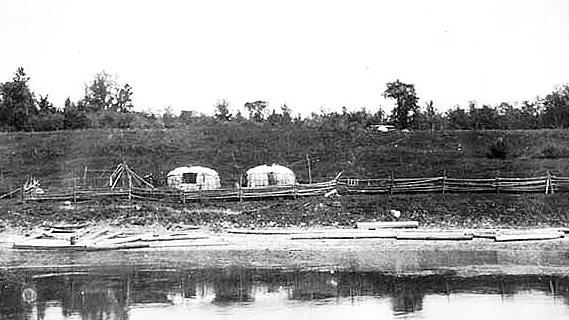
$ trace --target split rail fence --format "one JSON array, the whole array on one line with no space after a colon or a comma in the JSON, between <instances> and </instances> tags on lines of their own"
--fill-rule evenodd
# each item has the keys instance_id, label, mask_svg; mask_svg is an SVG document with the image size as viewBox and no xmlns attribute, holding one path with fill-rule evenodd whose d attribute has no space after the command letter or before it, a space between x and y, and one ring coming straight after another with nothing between
<instances>
[{"instance_id":1,"label":"split rail fence","mask_svg":"<svg viewBox=\"0 0 569 320\"><path fill-rule=\"evenodd\" d=\"M306 184L297 183L293 185L260 187L240 187L211 190L185 191L163 188L156 188L134 172L125 164L120 164L110 175L106 175L95 184L86 179L87 174L83 174L83 179L75 177L64 179L50 186L40 186L37 180L29 178L23 186L0 197L1 198L19 198L23 201L76 201L116 198L183 203L197 201L219 200L242 201L251 199L290 198L309 196L318 196L336 193L343 194L403 194L426 193L536 193L552 194L558 192L569 192L569 178L548 174L540 177L518 178L497 177L493 178L461 179L443 176L423 178L397 178L393 177L378 179L340 178L340 173L332 180L326 182Z\"/></svg>"},{"instance_id":2,"label":"split rail fence","mask_svg":"<svg viewBox=\"0 0 569 320\"><path fill-rule=\"evenodd\" d=\"M383 179L343 179L338 182L338 191L342 194L401 194L424 193L521 193L532 192L537 193L552 194L556 192L569 192L569 177L563 177L547 174L546 176L523 178L511 178L503 177L472 179L465 179L451 178L446 176L423 178L396 178L392 177Z\"/></svg>"},{"instance_id":3,"label":"split rail fence","mask_svg":"<svg viewBox=\"0 0 569 320\"><path fill-rule=\"evenodd\" d=\"M138 187L116 188L113 191L108 188L92 188L88 189L78 188L72 189L66 188L46 189L42 194L32 191L23 192L22 201L75 201L92 200L106 198L138 199L145 200L183 203L202 200L234 200L261 199L281 197L293 197L314 196L323 195L336 189L337 181L329 181L329 182L306 184L297 184L285 186L255 187L248 187L229 189L203 190L197 191L182 191L171 189L155 189Z\"/></svg>"}]
</instances>

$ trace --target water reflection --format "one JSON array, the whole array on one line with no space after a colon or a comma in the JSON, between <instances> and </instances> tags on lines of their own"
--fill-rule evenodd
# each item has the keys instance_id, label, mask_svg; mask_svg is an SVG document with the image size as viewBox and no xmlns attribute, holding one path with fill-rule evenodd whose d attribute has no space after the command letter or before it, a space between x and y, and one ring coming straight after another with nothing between
<instances>
[{"instance_id":1,"label":"water reflection","mask_svg":"<svg viewBox=\"0 0 569 320\"><path fill-rule=\"evenodd\" d=\"M283 271L242 269L177 270L128 270L81 273L43 274L24 273L16 274L0 274L0 319L45 319L47 313L53 317L55 310L59 310L56 319L132 319L131 310L145 308L156 310L176 310L190 314L194 308L217 310L235 310L241 306L251 308L267 305L268 301L278 309L299 308L316 303L320 306L330 306L330 310L346 304L357 307L362 298L368 297L377 302L373 307L385 311L384 302L393 317L404 315L420 315L423 309L428 309L428 297L444 296L460 298L462 293L479 296L495 295L507 300L524 293L549 297L557 302L561 301L567 311L569 303L569 277L535 276L482 276L467 278L440 275L426 276L397 276L378 273ZM184 309L175 309L182 305ZM259 312L267 311L261 308Z\"/></svg>"}]
</instances>

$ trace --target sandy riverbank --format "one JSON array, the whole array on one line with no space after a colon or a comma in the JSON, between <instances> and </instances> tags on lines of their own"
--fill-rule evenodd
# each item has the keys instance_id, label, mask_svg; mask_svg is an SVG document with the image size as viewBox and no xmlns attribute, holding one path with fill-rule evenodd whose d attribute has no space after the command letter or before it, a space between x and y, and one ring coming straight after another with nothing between
<instances>
[{"instance_id":1,"label":"sandy riverbank","mask_svg":"<svg viewBox=\"0 0 569 320\"><path fill-rule=\"evenodd\" d=\"M313 228L263 229L277 231L272 234L251 234L233 233L229 230L215 230L202 228L190 231L201 237L197 240L173 241L166 246L155 248L94 252L15 250L11 248L11 244L26 238L18 229L8 229L0 234L0 270L30 269L51 270L74 270L78 269L127 267L138 268L167 268L188 269L218 267L345 270L358 271L375 271L400 274L415 274L448 273L462 275L498 274L544 274L569 275L569 237L552 240L504 242L496 242L492 239L476 238L466 241L444 241L404 240L372 238L364 239L299 239L298 235L334 235L357 234L364 231L335 228ZM123 230L131 232L158 232L165 229L160 226L124 227Z\"/></svg>"}]
</instances>

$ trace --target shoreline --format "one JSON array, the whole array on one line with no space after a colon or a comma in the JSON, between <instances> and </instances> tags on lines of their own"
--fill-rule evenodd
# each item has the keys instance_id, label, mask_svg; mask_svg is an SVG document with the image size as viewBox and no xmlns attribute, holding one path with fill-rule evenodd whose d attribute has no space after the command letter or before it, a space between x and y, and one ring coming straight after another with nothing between
<instances>
[{"instance_id":1,"label":"shoreline","mask_svg":"<svg viewBox=\"0 0 569 320\"><path fill-rule=\"evenodd\" d=\"M308 229L288 228L284 234L238 234L212 230L200 229L191 231L207 237L203 239L173 243L168 247L89 252L58 250L18 250L10 248L10 242L21 238L21 234L0 232L0 271L34 270L39 271L55 271L115 268L166 268L187 269L222 268L257 268L305 270L374 271L392 274L418 275L431 274L455 274L461 276L518 274L569 275L569 256L567 252L569 241L567 237L551 240L496 242L491 239L477 238L467 241L439 240L351 239L294 239L289 232L315 233L333 235L342 232L354 232L353 229Z\"/></svg>"}]
</instances>

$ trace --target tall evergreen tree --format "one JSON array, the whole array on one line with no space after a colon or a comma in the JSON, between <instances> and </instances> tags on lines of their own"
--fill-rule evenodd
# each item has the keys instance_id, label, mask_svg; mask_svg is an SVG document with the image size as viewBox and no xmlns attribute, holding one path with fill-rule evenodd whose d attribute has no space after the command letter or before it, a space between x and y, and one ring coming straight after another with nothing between
<instances>
[{"instance_id":1,"label":"tall evergreen tree","mask_svg":"<svg viewBox=\"0 0 569 320\"><path fill-rule=\"evenodd\" d=\"M6 129L18 131L23 130L29 130L30 117L36 115L38 111L36 105L34 95L28 85L29 78L24 71L23 67L19 67L15 73L12 81L0 84L0 126Z\"/></svg>"}]
</instances>

